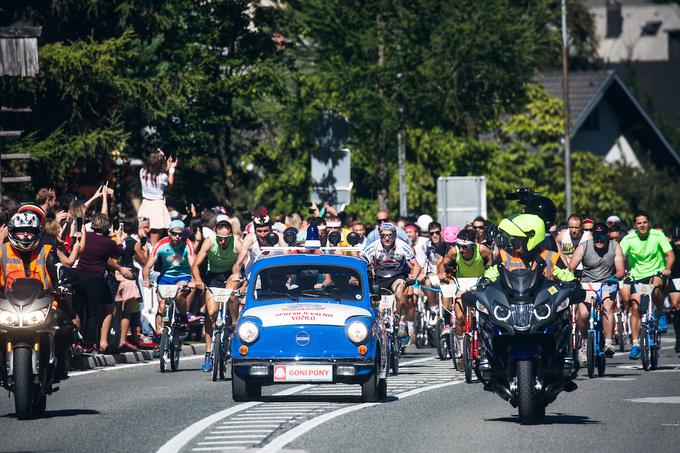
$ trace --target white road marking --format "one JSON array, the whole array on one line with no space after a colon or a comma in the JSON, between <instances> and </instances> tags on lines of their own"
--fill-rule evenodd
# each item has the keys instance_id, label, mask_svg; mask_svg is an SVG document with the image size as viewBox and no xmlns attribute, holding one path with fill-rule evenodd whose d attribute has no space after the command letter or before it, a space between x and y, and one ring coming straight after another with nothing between
<instances>
[{"instance_id":1,"label":"white road marking","mask_svg":"<svg viewBox=\"0 0 680 453\"><path fill-rule=\"evenodd\" d=\"M102 372L108 372L121 370L131 368L153 365L158 365L158 359L154 359L146 362L139 363L125 364L117 364L113 366L104 367L91 370L69 372L69 377L74 377L91 374ZM180 362L199 359L203 359L205 355L192 355L190 356L180 357Z\"/></svg>"},{"instance_id":2,"label":"white road marking","mask_svg":"<svg viewBox=\"0 0 680 453\"><path fill-rule=\"evenodd\" d=\"M627 399L627 401L638 403L666 404L680 404L680 396L669 396L667 397L647 397L643 398Z\"/></svg>"},{"instance_id":3,"label":"white road marking","mask_svg":"<svg viewBox=\"0 0 680 453\"><path fill-rule=\"evenodd\" d=\"M600 377L596 380L616 381L633 381L637 379L637 378L617 377Z\"/></svg>"}]
</instances>

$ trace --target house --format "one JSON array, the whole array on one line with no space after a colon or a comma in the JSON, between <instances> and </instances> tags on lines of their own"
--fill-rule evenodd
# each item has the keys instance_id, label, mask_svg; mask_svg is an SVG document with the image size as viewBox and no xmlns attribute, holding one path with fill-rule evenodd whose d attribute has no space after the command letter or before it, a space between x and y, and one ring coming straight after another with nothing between
<instances>
[{"instance_id":1,"label":"house","mask_svg":"<svg viewBox=\"0 0 680 453\"><path fill-rule=\"evenodd\" d=\"M638 167L644 159L644 154L648 152L653 163L659 167L674 166L680 168L680 157L614 70L606 71L569 72L569 98L570 104L572 149L576 151L589 151L602 156L605 162L619 162ZM537 80L551 95L562 98L562 73L557 73L539 75Z\"/></svg>"},{"instance_id":2,"label":"house","mask_svg":"<svg viewBox=\"0 0 680 453\"><path fill-rule=\"evenodd\" d=\"M649 99L653 108L667 121L680 121L680 55L680 5L673 2L660 4L639 0L631 1L589 0L589 11L593 17L598 44L598 54L605 64L622 74L626 74L626 80L635 82L641 97Z\"/></svg>"}]
</instances>

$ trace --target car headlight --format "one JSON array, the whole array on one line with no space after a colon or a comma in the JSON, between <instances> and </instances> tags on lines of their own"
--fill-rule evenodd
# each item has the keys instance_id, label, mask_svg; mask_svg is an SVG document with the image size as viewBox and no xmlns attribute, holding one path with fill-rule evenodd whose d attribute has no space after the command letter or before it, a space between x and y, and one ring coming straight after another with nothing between
<instances>
[{"instance_id":1,"label":"car headlight","mask_svg":"<svg viewBox=\"0 0 680 453\"><path fill-rule=\"evenodd\" d=\"M352 321L348 326L346 330L347 335L350 340L354 343L361 343L367 338L368 334L368 330L366 326L363 322L357 321Z\"/></svg>"},{"instance_id":2,"label":"car headlight","mask_svg":"<svg viewBox=\"0 0 680 453\"><path fill-rule=\"evenodd\" d=\"M18 316L14 313L10 312L11 311L0 310L0 324L4 325L13 326L17 326L19 322L19 320Z\"/></svg>"},{"instance_id":3,"label":"car headlight","mask_svg":"<svg viewBox=\"0 0 680 453\"><path fill-rule=\"evenodd\" d=\"M559 312L565 309L569 306L570 302L570 300L571 299L567 298L562 302L561 302L557 308L557 312Z\"/></svg>"},{"instance_id":4,"label":"car headlight","mask_svg":"<svg viewBox=\"0 0 680 453\"><path fill-rule=\"evenodd\" d=\"M247 321L240 324L238 328L238 335L242 342L247 344L252 343L257 340L259 334L259 330L256 324L249 321Z\"/></svg>"},{"instance_id":5,"label":"car headlight","mask_svg":"<svg viewBox=\"0 0 680 453\"><path fill-rule=\"evenodd\" d=\"M25 326L32 326L40 324L44 322L49 309L44 307L43 309L37 310L26 314L22 316L22 324Z\"/></svg>"},{"instance_id":6,"label":"car headlight","mask_svg":"<svg viewBox=\"0 0 680 453\"><path fill-rule=\"evenodd\" d=\"M546 319L550 316L551 312L550 306L547 304L542 304L534 308L533 313L536 318L537 319L541 321Z\"/></svg>"},{"instance_id":7,"label":"car headlight","mask_svg":"<svg viewBox=\"0 0 680 453\"><path fill-rule=\"evenodd\" d=\"M488 315L489 313L486 307L478 301L477 300L476 305L477 310Z\"/></svg>"},{"instance_id":8,"label":"car headlight","mask_svg":"<svg viewBox=\"0 0 680 453\"><path fill-rule=\"evenodd\" d=\"M511 314L510 310L506 308L499 305L498 305L494 307L494 317L501 321L505 322L506 321L510 318Z\"/></svg>"}]
</instances>

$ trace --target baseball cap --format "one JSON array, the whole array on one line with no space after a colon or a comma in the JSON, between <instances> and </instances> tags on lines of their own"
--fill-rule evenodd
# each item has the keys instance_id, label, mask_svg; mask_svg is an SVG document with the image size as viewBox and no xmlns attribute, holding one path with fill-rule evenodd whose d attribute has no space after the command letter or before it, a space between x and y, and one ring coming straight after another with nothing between
<instances>
[{"instance_id":1,"label":"baseball cap","mask_svg":"<svg viewBox=\"0 0 680 453\"><path fill-rule=\"evenodd\" d=\"M607 223L620 223L621 221L620 217L619 217L615 215L610 215L606 220Z\"/></svg>"},{"instance_id":2,"label":"baseball cap","mask_svg":"<svg viewBox=\"0 0 680 453\"><path fill-rule=\"evenodd\" d=\"M183 230L185 227L185 223L180 220L174 220L172 221L171 222L169 228L170 231L175 230Z\"/></svg>"},{"instance_id":3,"label":"baseball cap","mask_svg":"<svg viewBox=\"0 0 680 453\"><path fill-rule=\"evenodd\" d=\"M225 222L229 222L229 217L223 214L220 214L215 217L216 223Z\"/></svg>"},{"instance_id":4,"label":"baseball cap","mask_svg":"<svg viewBox=\"0 0 680 453\"><path fill-rule=\"evenodd\" d=\"M582 222L582 226L585 227L586 225L590 225L592 228L592 225L594 225L595 221L589 218L584 218Z\"/></svg>"}]
</instances>

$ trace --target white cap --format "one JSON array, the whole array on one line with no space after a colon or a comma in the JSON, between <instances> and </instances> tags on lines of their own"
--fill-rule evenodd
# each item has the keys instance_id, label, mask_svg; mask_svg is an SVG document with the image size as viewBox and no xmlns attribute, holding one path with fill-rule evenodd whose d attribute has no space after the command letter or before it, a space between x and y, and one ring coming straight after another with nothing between
<instances>
[{"instance_id":1,"label":"white cap","mask_svg":"<svg viewBox=\"0 0 680 453\"><path fill-rule=\"evenodd\" d=\"M607 223L620 223L621 221L621 219L619 217L615 215L610 215L606 220Z\"/></svg>"},{"instance_id":2,"label":"white cap","mask_svg":"<svg viewBox=\"0 0 680 453\"><path fill-rule=\"evenodd\" d=\"M342 226L341 221L337 220L339 221L327 221L326 226L326 227L330 227L332 228L337 227L335 228L340 227Z\"/></svg>"},{"instance_id":3,"label":"white cap","mask_svg":"<svg viewBox=\"0 0 680 453\"><path fill-rule=\"evenodd\" d=\"M219 214L221 215L217 215L215 219L216 221L216 223L225 222L229 222L229 220L230 220L228 216L223 214Z\"/></svg>"},{"instance_id":4,"label":"white cap","mask_svg":"<svg viewBox=\"0 0 680 453\"><path fill-rule=\"evenodd\" d=\"M272 226L272 230L278 232L282 233L284 232L286 228L285 224L284 224L280 222L275 222Z\"/></svg>"}]
</instances>

